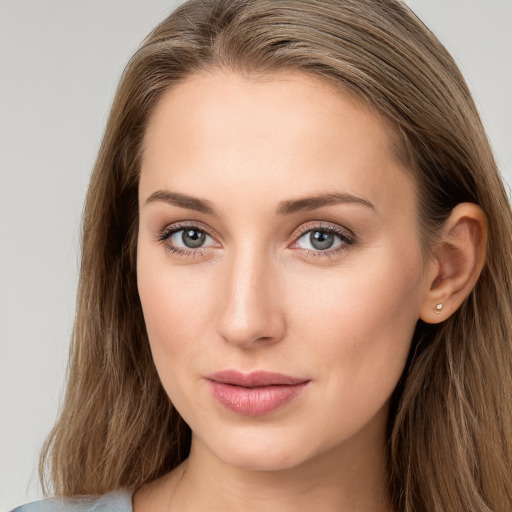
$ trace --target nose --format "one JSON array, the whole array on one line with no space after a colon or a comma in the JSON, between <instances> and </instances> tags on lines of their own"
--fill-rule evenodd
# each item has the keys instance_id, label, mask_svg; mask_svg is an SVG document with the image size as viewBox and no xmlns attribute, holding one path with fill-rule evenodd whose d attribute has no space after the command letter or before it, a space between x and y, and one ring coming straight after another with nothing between
<instances>
[{"instance_id":1,"label":"nose","mask_svg":"<svg viewBox=\"0 0 512 512\"><path fill-rule=\"evenodd\" d=\"M280 280L277 274L277 269L259 252L248 250L240 252L225 262L225 267L219 276L222 281L221 292L219 296L219 309L217 325L217 332L225 341L242 349L247 349L251 347L275 343L283 338L286 328L285 316L280 299Z\"/></svg>"}]
</instances>

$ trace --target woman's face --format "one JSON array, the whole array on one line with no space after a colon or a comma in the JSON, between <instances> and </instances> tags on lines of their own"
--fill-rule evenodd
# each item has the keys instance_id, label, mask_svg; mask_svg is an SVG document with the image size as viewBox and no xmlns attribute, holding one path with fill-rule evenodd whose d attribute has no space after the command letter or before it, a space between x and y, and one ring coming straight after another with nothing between
<instances>
[{"instance_id":1,"label":"woman's face","mask_svg":"<svg viewBox=\"0 0 512 512\"><path fill-rule=\"evenodd\" d=\"M288 468L328 452L366 449L383 445L389 398L403 370L423 297L428 288L417 227L415 189L408 172L393 155L389 126L376 115L318 79L296 72L277 73L262 80L251 80L226 71L190 77L164 94L147 129L140 181L140 223L137 260L138 286L154 361L166 392L193 432L193 445L234 466L257 469Z\"/></svg>"}]
</instances>

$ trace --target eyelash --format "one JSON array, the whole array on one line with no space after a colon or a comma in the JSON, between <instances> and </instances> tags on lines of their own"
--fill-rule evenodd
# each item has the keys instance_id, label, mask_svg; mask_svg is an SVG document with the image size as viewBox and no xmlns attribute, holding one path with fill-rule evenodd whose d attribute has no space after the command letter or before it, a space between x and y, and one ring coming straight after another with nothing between
<instances>
[{"instance_id":1,"label":"eyelash","mask_svg":"<svg viewBox=\"0 0 512 512\"><path fill-rule=\"evenodd\" d=\"M323 250L303 249L305 257L314 258L332 258L348 250L349 247L355 244L356 239L354 234L348 230L344 230L340 228L330 225L324 225L320 224L309 224L301 227L295 236L295 240L292 245L296 245L297 243L305 234L316 231L337 236L341 242L340 246L334 249Z\"/></svg>"},{"instance_id":2,"label":"eyelash","mask_svg":"<svg viewBox=\"0 0 512 512\"><path fill-rule=\"evenodd\" d=\"M306 233L317 231L337 236L341 240L341 245L335 249L319 250L303 249L305 257L314 258L331 258L347 250L349 246L354 245L355 241L355 237L353 233L330 225L326 226L321 224L308 225L301 227L296 235L292 246L296 244ZM163 244L168 251L178 256L193 257L198 257L203 256L207 248L187 249L177 247L168 242L175 233L189 229L204 233L214 239L212 233L204 227L191 223L180 224L180 223L164 228L158 235L157 240Z\"/></svg>"},{"instance_id":3,"label":"eyelash","mask_svg":"<svg viewBox=\"0 0 512 512\"><path fill-rule=\"evenodd\" d=\"M157 240L163 244L168 251L179 256L190 256L195 257L202 256L206 248L189 249L179 248L173 245L169 241L174 234L187 229L191 229L205 233L213 238L212 234L205 228L196 224L189 223L183 224L179 223L165 228L159 234Z\"/></svg>"}]
</instances>

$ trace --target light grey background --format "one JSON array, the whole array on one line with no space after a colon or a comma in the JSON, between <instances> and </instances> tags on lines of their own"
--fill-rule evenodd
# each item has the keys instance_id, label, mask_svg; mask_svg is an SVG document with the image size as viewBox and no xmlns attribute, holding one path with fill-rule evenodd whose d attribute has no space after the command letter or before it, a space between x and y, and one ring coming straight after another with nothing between
<instances>
[{"instance_id":1,"label":"light grey background","mask_svg":"<svg viewBox=\"0 0 512 512\"><path fill-rule=\"evenodd\" d=\"M55 418L63 389L68 343L72 325L78 266L80 214L88 180L118 78L126 62L144 36L180 2L173 0L0 0L0 512L41 496L37 480L38 451ZM408 0L409 4L446 45L459 63L475 96L506 181L512 185L512 101L510 95L512 79L512 0Z\"/></svg>"}]
</instances>

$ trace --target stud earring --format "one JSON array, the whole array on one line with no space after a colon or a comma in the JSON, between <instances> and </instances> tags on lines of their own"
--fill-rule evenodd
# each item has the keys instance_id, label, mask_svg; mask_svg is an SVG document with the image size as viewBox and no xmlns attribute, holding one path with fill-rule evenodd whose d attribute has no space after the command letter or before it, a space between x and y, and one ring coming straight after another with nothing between
<instances>
[{"instance_id":1,"label":"stud earring","mask_svg":"<svg viewBox=\"0 0 512 512\"><path fill-rule=\"evenodd\" d=\"M435 311L437 314L441 313L443 306L443 305L444 304L440 303L435 306Z\"/></svg>"}]
</instances>

